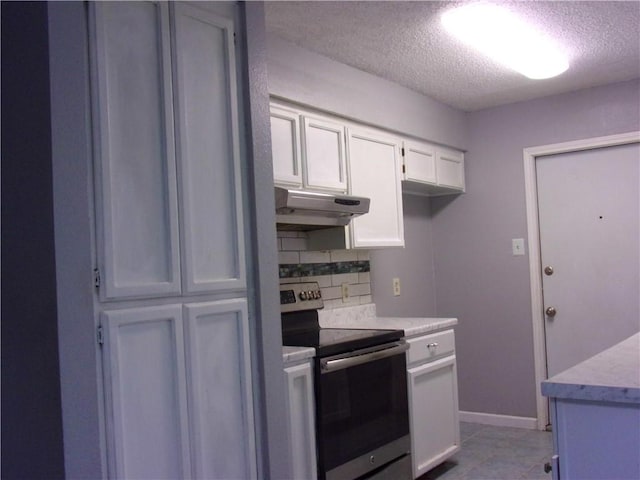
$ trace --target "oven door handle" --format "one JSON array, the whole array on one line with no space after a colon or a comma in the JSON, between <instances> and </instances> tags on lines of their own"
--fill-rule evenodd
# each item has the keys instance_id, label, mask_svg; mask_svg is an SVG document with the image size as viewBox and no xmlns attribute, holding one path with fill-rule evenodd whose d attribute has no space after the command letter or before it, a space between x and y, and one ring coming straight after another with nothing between
<instances>
[{"instance_id":1,"label":"oven door handle","mask_svg":"<svg viewBox=\"0 0 640 480\"><path fill-rule=\"evenodd\" d=\"M358 355L357 354L342 358L330 360L326 359L320 359L321 374L328 373L377 360L400 354L408 350L409 346L404 340L391 344L392 346L371 352Z\"/></svg>"}]
</instances>

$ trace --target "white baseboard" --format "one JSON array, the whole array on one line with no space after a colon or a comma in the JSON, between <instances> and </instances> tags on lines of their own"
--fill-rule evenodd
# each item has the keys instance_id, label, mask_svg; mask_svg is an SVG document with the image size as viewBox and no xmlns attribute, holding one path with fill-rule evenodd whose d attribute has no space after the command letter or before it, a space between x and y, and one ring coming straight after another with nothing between
<instances>
[{"instance_id":1,"label":"white baseboard","mask_svg":"<svg viewBox=\"0 0 640 480\"><path fill-rule=\"evenodd\" d=\"M522 428L536 430L537 428L537 419L535 418L503 415L475 412L459 411L459 420L463 422L477 423L486 425L510 427Z\"/></svg>"}]
</instances>

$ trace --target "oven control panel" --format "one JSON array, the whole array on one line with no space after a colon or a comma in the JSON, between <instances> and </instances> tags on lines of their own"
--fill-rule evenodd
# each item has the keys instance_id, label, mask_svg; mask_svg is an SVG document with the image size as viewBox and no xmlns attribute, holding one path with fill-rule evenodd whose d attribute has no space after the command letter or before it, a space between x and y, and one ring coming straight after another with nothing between
<instances>
[{"instance_id":1,"label":"oven control panel","mask_svg":"<svg viewBox=\"0 0 640 480\"><path fill-rule=\"evenodd\" d=\"M323 308L323 301L321 291L317 282L304 282L306 283L280 284L280 304L282 313L305 310L318 309Z\"/></svg>"}]
</instances>

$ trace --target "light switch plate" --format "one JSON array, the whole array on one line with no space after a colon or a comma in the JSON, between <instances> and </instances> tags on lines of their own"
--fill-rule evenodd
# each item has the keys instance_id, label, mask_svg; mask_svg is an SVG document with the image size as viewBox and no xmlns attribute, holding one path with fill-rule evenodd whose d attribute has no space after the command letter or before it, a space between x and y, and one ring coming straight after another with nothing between
<instances>
[{"instance_id":1,"label":"light switch plate","mask_svg":"<svg viewBox=\"0 0 640 480\"><path fill-rule=\"evenodd\" d=\"M515 256L525 255L525 248L524 239L522 238L514 238L516 239L512 239L512 254Z\"/></svg>"}]
</instances>

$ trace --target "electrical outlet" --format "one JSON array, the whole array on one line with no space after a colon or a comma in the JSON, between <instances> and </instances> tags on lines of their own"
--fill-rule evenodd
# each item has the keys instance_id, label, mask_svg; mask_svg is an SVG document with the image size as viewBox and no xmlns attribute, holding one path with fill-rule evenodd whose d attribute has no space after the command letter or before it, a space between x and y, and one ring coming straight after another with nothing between
<instances>
[{"instance_id":1,"label":"electrical outlet","mask_svg":"<svg viewBox=\"0 0 640 480\"><path fill-rule=\"evenodd\" d=\"M398 278L393 278L393 295L395 296L399 296L401 292L400 285L400 279Z\"/></svg>"},{"instance_id":2,"label":"electrical outlet","mask_svg":"<svg viewBox=\"0 0 640 480\"><path fill-rule=\"evenodd\" d=\"M341 286L342 294L342 298L343 302L347 302L349 298L349 284L345 283L344 282Z\"/></svg>"}]
</instances>

